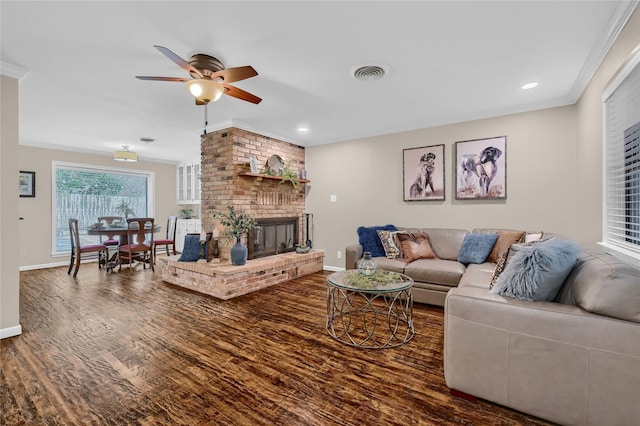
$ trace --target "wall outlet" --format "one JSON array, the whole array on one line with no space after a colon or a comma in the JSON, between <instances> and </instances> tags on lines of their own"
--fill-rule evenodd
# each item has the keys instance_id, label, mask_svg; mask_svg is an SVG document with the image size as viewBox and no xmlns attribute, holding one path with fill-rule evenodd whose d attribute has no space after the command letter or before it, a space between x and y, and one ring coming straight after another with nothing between
<instances>
[{"instance_id":1,"label":"wall outlet","mask_svg":"<svg viewBox=\"0 0 640 426\"><path fill-rule=\"evenodd\" d=\"M336 203L337 201L337 195L330 195L330 202Z\"/></svg>"},{"instance_id":2,"label":"wall outlet","mask_svg":"<svg viewBox=\"0 0 640 426\"><path fill-rule=\"evenodd\" d=\"M20 250L19 254L20 258L25 258L26 256L26 250Z\"/></svg>"},{"instance_id":3,"label":"wall outlet","mask_svg":"<svg viewBox=\"0 0 640 426\"><path fill-rule=\"evenodd\" d=\"M337 256L336 254L337 259L341 259L342 257L342 253L341 251L337 251Z\"/></svg>"}]
</instances>

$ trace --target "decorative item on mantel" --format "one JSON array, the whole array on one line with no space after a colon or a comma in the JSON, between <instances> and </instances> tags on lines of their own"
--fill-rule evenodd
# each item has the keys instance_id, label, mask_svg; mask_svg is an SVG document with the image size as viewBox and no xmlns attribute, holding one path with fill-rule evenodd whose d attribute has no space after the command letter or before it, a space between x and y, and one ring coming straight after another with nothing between
<instances>
[{"instance_id":1,"label":"decorative item on mantel","mask_svg":"<svg viewBox=\"0 0 640 426\"><path fill-rule=\"evenodd\" d=\"M214 228L212 235L214 242L213 253L213 257L212 262L217 263L221 262L220 261L220 256L219 241L218 243L219 237L219 230L216 228Z\"/></svg>"},{"instance_id":2,"label":"decorative item on mantel","mask_svg":"<svg viewBox=\"0 0 640 426\"><path fill-rule=\"evenodd\" d=\"M207 235L203 229L200 234L200 253L199 258L196 263L204 263L208 262L208 260L205 253L205 246L207 242Z\"/></svg>"},{"instance_id":3,"label":"decorative item on mantel","mask_svg":"<svg viewBox=\"0 0 640 426\"><path fill-rule=\"evenodd\" d=\"M233 206L228 206L228 213L215 212L213 216L219 218L220 223L225 227L224 233L229 237L232 237L236 239L236 244L232 246L230 251L231 263L234 265L243 265L247 262L248 250L241 240L242 236L247 233L257 225L257 220L247 215L240 210L238 213Z\"/></svg>"}]
</instances>

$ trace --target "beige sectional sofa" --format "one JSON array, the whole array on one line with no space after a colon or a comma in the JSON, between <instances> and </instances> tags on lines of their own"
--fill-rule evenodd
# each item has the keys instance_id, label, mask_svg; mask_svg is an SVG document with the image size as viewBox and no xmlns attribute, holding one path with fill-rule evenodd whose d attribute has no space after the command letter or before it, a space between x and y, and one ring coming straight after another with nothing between
<instances>
[{"instance_id":1,"label":"beige sectional sofa","mask_svg":"<svg viewBox=\"0 0 640 426\"><path fill-rule=\"evenodd\" d=\"M436 257L431 259L419 259L408 263L401 259L390 259L383 256L373 257L379 268L406 274L414 280L413 296L415 302L444 306L445 298L448 291L463 282L473 278L476 272L491 271L492 274L496 267L495 263L471 264L466 267L456 260L468 230L462 229L397 227L400 231L413 232L423 232L427 234ZM346 247L345 252L346 269L355 269L365 250L360 243ZM497 232L497 229L473 229L473 233L484 233Z\"/></svg>"},{"instance_id":2,"label":"beige sectional sofa","mask_svg":"<svg viewBox=\"0 0 640 426\"><path fill-rule=\"evenodd\" d=\"M444 362L446 383L453 390L490 401L561 424L572 425L640 425L640 270L597 249L586 248L553 301L529 301L500 296L488 289L497 265L488 263L455 266L452 262L467 230L424 229L430 238L434 252L445 259L418 259L416 265L402 265L402 260L376 258L379 267L409 274L415 281L415 301L439 304L443 296L445 323ZM347 248L347 269L356 266L360 248L355 245Z\"/></svg>"}]
</instances>

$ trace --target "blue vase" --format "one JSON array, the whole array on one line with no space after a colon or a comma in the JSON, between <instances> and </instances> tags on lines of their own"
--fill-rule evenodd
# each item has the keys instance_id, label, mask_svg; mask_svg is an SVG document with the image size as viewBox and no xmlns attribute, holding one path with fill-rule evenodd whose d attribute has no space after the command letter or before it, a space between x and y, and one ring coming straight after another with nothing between
<instances>
[{"instance_id":1,"label":"blue vase","mask_svg":"<svg viewBox=\"0 0 640 426\"><path fill-rule=\"evenodd\" d=\"M231 263L234 265L243 265L247 262L248 251L247 247L241 242L240 238L237 238L236 244L231 247L230 251Z\"/></svg>"}]
</instances>

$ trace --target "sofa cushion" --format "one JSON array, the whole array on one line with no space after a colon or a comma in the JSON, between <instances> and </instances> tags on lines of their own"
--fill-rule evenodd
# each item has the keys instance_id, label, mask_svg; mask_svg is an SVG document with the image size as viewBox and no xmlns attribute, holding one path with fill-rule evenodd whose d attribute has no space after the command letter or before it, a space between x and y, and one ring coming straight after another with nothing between
<instances>
[{"instance_id":1,"label":"sofa cushion","mask_svg":"<svg viewBox=\"0 0 640 426\"><path fill-rule=\"evenodd\" d=\"M378 257L374 258L377 268L393 272L404 273L406 262L402 259L391 259L384 257Z\"/></svg>"},{"instance_id":2,"label":"sofa cushion","mask_svg":"<svg viewBox=\"0 0 640 426\"><path fill-rule=\"evenodd\" d=\"M477 264L484 263L494 246L498 238L498 234L468 233L465 237L461 248L457 258L458 261L466 265L473 263Z\"/></svg>"},{"instance_id":3,"label":"sofa cushion","mask_svg":"<svg viewBox=\"0 0 640 426\"><path fill-rule=\"evenodd\" d=\"M623 320L640 323L640 268L635 267L613 256L594 249L588 249L583 255L565 282L556 300L561 303L577 305L586 311Z\"/></svg>"},{"instance_id":4,"label":"sofa cushion","mask_svg":"<svg viewBox=\"0 0 640 426\"><path fill-rule=\"evenodd\" d=\"M491 290L493 293L522 300L552 301L565 280L577 262L582 252L582 248L576 241L554 239L549 240L529 245L513 245L512 250L516 251L509 257L506 267Z\"/></svg>"},{"instance_id":5,"label":"sofa cushion","mask_svg":"<svg viewBox=\"0 0 640 426\"><path fill-rule=\"evenodd\" d=\"M467 265L466 269L457 287L474 287L488 289L490 288L490 283L494 274L496 265L494 263L487 262L480 264L471 264Z\"/></svg>"},{"instance_id":6,"label":"sofa cushion","mask_svg":"<svg viewBox=\"0 0 640 426\"><path fill-rule=\"evenodd\" d=\"M404 273L415 281L431 283L449 286L453 287L457 286L466 269L463 265L456 261L437 259L419 259L407 264L404 269Z\"/></svg>"},{"instance_id":7,"label":"sofa cushion","mask_svg":"<svg viewBox=\"0 0 640 426\"><path fill-rule=\"evenodd\" d=\"M378 230L398 231L394 225L390 225L366 227L362 226L357 228L357 232L359 237L359 242L363 247L363 252L370 252L373 258L374 257L386 256L382 243L377 233Z\"/></svg>"},{"instance_id":8,"label":"sofa cushion","mask_svg":"<svg viewBox=\"0 0 640 426\"><path fill-rule=\"evenodd\" d=\"M427 258L436 258L436 257L430 244L428 235L422 232L414 233L403 233L397 233L397 238L402 248L402 256L406 262L411 262L418 259Z\"/></svg>"},{"instance_id":9,"label":"sofa cushion","mask_svg":"<svg viewBox=\"0 0 640 426\"><path fill-rule=\"evenodd\" d=\"M465 237L468 232L467 230L459 229L435 228L423 228L420 232L425 232L429 237L430 243L437 258L456 261L459 252Z\"/></svg>"}]
</instances>

